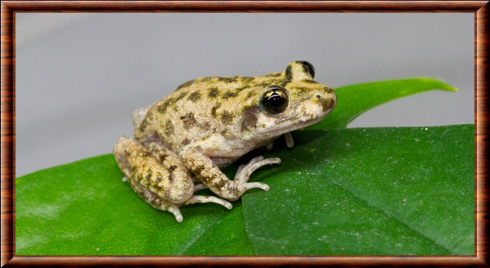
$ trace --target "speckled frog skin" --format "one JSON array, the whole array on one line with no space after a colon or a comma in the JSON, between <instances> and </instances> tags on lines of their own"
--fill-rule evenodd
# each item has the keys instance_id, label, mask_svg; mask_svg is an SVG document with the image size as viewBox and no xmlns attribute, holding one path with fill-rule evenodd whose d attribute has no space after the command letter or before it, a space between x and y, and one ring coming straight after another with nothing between
<instances>
[{"instance_id":1,"label":"speckled frog skin","mask_svg":"<svg viewBox=\"0 0 490 268\"><path fill-rule=\"evenodd\" d=\"M336 96L332 88L314 81L314 67L306 61L296 61L289 63L285 71L254 77L201 77L183 84L167 97L151 105L136 110L133 114L134 138L123 136L118 140L114 148L115 159L135 192L144 200L155 208L173 213L178 222L184 220L178 208L183 205L211 202L220 204L231 210L232 206L227 200L236 200L249 189L258 188L268 191L270 186L260 182L248 182L251 174L257 169L265 165L281 163L279 158L270 158L256 157L247 164L240 166L232 181L219 169L234 162L249 151L262 146L271 146L274 139L284 134L289 148L294 144L289 132L311 125L323 119L336 105ZM208 188L220 197L196 195L195 191Z\"/></svg>"}]
</instances>

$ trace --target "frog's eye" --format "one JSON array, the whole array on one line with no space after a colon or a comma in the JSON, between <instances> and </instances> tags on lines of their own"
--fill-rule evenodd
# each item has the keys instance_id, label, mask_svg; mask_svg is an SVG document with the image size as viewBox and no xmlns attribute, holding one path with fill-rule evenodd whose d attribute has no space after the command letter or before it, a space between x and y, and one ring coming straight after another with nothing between
<instances>
[{"instance_id":1,"label":"frog's eye","mask_svg":"<svg viewBox=\"0 0 490 268\"><path fill-rule=\"evenodd\" d=\"M306 61L299 61L303 66L303 70L312 77L312 79L314 78L315 74L315 70L312 64Z\"/></svg>"},{"instance_id":2,"label":"frog's eye","mask_svg":"<svg viewBox=\"0 0 490 268\"><path fill-rule=\"evenodd\" d=\"M277 114L282 112L287 109L288 103L288 96L285 89L279 86L271 86L262 96L260 103L261 109L266 112L272 114Z\"/></svg>"}]
</instances>

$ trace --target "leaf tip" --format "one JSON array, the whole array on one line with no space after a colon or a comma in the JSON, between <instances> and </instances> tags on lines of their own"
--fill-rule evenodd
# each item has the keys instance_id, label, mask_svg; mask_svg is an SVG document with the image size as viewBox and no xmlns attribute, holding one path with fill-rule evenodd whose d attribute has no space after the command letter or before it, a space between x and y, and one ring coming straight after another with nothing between
<instances>
[{"instance_id":1,"label":"leaf tip","mask_svg":"<svg viewBox=\"0 0 490 268\"><path fill-rule=\"evenodd\" d=\"M428 78L438 82L439 84L437 88L438 89L454 92L459 92L460 90L459 88L451 86L451 85L440 79L430 78Z\"/></svg>"}]
</instances>

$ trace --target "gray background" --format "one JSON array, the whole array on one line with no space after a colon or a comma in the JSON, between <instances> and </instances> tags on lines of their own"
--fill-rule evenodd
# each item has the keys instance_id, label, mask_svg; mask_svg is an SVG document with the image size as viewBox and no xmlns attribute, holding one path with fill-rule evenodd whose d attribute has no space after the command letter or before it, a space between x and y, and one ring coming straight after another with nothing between
<instances>
[{"instance_id":1,"label":"gray background","mask_svg":"<svg viewBox=\"0 0 490 268\"><path fill-rule=\"evenodd\" d=\"M302 14L296 13L274 14L269 13L253 14L169 14L165 13L147 14L19 13L16 17L16 175L20 176L40 169L110 152L119 135L132 133L131 113L134 109L151 103L165 96L183 82L201 76L253 76L284 70L289 61L298 59L311 61L316 69L316 80L334 87L363 82L422 76L437 77L461 89L458 93L433 91L394 101L372 110L357 118L349 127L402 126L425 126L474 123L473 13L344 14L336 13Z\"/></svg>"}]
</instances>

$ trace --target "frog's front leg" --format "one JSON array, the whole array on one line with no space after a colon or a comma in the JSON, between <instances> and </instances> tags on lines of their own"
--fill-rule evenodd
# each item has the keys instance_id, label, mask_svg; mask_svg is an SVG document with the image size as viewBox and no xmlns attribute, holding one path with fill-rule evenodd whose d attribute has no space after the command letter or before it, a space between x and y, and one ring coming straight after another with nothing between
<instances>
[{"instance_id":1,"label":"frog's front leg","mask_svg":"<svg viewBox=\"0 0 490 268\"><path fill-rule=\"evenodd\" d=\"M200 196L194 195L195 188L189 173L185 167L179 159L168 152L168 154L158 146L158 142L145 143L145 146L133 139L123 136L117 142L114 148L114 155L119 166L128 179L129 184L138 195L149 204L155 208L173 213L177 221L181 222L183 218L178 207L185 205L199 203L213 202L224 206L231 210L232 205L228 202L212 196Z\"/></svg>"},{"instance_id":2,"label":"frog's front leg","mask_svg":"<svg viewBox=\"0 0 490 268\"><path fill-rule=\"evenodd\" d=\"M245 166L241 166L237 172L233 181L228 178L211 159L207 153L211 153L215 148L208 148L207 145L212 143L206 142L197 142L185 147L181 153L180 156L186 165L208 188L220 197L233 201L238 199L246 191L253 188L259 188L267 191L271 188L266 184L259 182L254 182L248 183L251 174L257 169L265 165L274 164L280 164L280 158L271 158L265 159L262 157L257 157L253 159Z\"/></svg>"}]
</instances>

